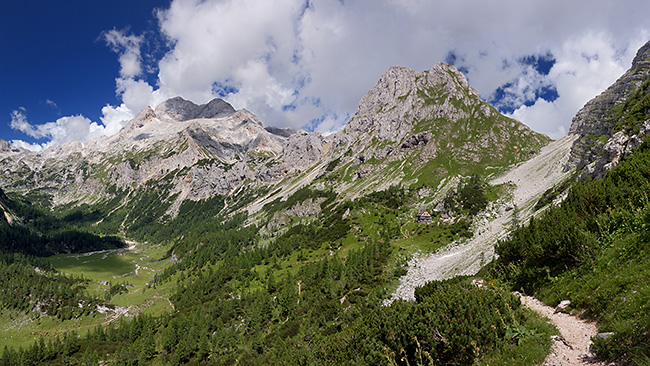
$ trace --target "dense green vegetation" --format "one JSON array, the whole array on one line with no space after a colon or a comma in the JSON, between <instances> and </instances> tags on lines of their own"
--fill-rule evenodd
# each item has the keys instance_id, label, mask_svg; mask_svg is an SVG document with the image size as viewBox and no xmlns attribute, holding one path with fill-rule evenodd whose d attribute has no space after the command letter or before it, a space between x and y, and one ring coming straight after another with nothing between
<instances>
[{"instance_id":1,"label":"dense green vegetation","mask_svg":"<svg viewBox=\"0 0 650 366\"><path fill-rule=\"evenodd\" d=\"M12 309L27 313L34 312L56 317L63 320L69 319L92 313L97 305L101 303L98 299L86 295L83 291L87 283L85 279L66 276L56 273L49 263L42 259L15 253L0 252L0 305L0 309Z\"/></svg>"},{"instance_id":2,"label":"dense green vegetation","mask_svg":"<svg viewBox=\"0 0 650 366\"><path fill-rule=\"evenodd\" d=\"M548 328L523 311L512 296L494 284L480 289L463 279L428 285L419 291L417 303L397 302L387 307L381 305L403 270L402 248L407 243L432 250L468 233L470 218L451 224L417 225L411 215L403 216L403 209L413 203L402 187L392 187L356 200L335 205L335 195L331 192L299 190L287 199L267 206L268 217L307 200L319 200L320 214L309 218L294 217L290 226L271 237L260 236L260 226L247 224L247 215L221 216L224 198L185 203L180 207L178 216L165 222L152 221L129 233L150 240L163 240L171 245L167 256L174 262L156 274L147 291L164 286L176 286L169 299L175 311L154 317L144 314L97 328L85 334L66 333L21 349L6 349L1 360L5 364L97 364L98 359L111 360L117 365L168 364L339 364L343 361L362 364L464 364L475 362L501 363L506 350L522 349L531 344L537 345L525 360L539 360L548 348ZM101 294L106 301L129 291L128 283L115 280ZM90 228L91 216L84 207L82 214L75 212L61 217L81 228ZM136 206L145 211L154 199L145 197ZM76 293L90 298L79 281ZM128 217L141 218L146 216L134 211ZM427 332L431 325L437 332Z\"/></svg>"},{"instance_id":3,"label":"dense green vegetation","mask_svg":"<svg viewBox=\"0 0 650 366\"><path fill-rule=\"evenodd\" d=\"M449 192L444 201L446 207L459 212L463 211L473 216L487 207L488 201L486 190L487 184L477 175L473 175L468 178L461 180L455 190Z\"/></svg>"},{"instance_id":4,"label":"dense green vegetation","mask_svg":"<svg viewBox=\"0 0 650 366\"><path fill-rule=\"evenodd\" d=\"M7 253L20 253L35 256L47 256L60 253L81 253L99 250L120 248L124 246L122 240L114 236L101 236L90 233L79 228L78 223L86 214L80 211L75 211L62 217L57 217L39 207L22 201L13 200L4 202L17 217L21 218L21 222L17 224L10 224L5 221L0 221L0 251ZM88 218L92 218L93 214L88 213Z\"/></svg>"},{"instance_id":5,"label":"dense green vegetation","mask_svg":"<svg viewBox=\"0 0 650 366\"><path fill-rule=\"evenodd\" d=\"M430 283L416 290L416 303L397 301L390 306L377 308L354 321L352 325L340 333L326 337L313 356L317 361L309 360L314 364L352 364L433 365L437 364L458 365L468 365L484 359L492 359L503 344L511 348L525 345L529 347L537 342L547 349L551 346L548 334L530 329L531 316L523 309L519 300L503 289L492 286L478 286L472 283L469 278L456 278L448 281ZM526 354L519 348L524 365L539 362L544 353Z\"/></svg>"},{"instance_id":6,"label":"dense green vegetation","mask_svg":"<svg viewBox=\"0 0 650 366\"><path fill-rule=\"evenodd\" d=\"M6 221L0 221L0 303L0 309L9 309L15 311L48 315L64 320L91 314L102 301L84 292L89 280L82 278L58 274L49 262L38 257L48 256L59 253L80 253L92 251L119 248L123 246L122 240L111 236L100 236L78 230L75 223L82 219L83 215L80 210L61 217L56 217L35 205L19 200L11 200L0 190L0 198L4 208L20 219L20 222L11 224Z\"/></svg>"},{"instance_id":7,"label":"dense green vegetation","mask_svg":"<svg viewBox=\"0 0 650 366\"><path fill-rule=\"evenodd\" d=\"M584 311L583 315L598 321L602 332L614 332L614 337L595 339L595 345L600 355L609 359L622 359L639 364L650 361L650 343L648 337L650 333L650 285L650 202L648 194L650 190L650 143L645 142L628 158L599 181L575 184L562 205L551 209L540 219L531 219L527 225L513 232L510 239L499 243L496 249L500 259L491 268L492 275L509 283L513 288L537 295L544 301L553 305L567 298L575 310Z\"/></svg>"}]
</instances>

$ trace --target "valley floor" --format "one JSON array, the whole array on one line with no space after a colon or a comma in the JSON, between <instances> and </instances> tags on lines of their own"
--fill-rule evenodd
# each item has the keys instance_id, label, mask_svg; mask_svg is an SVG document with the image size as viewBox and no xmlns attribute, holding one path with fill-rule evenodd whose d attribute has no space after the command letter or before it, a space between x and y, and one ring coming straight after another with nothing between
<instances>
[{"instance_id":1,"label":"valley floor","mask_svg":"<svg viewBox=\"0 0 650 366\"><path fill-rule=\"evenodd\" d=\"M3 308L0 312L0 350L5 346L14 347L27 347L42 336L50 340L69 331L74 331L82 335L100 325L107 325L123 316L130 317L143 312L154 316L171 311L173 307L169 300L173 287L172 283L154 288L146 288L146 283L153 280L155 273L169 265L169 259L160 260L167 248L154 245L140 245L129 241L129 248L110 250L80 254L62 254L48 258L55 268L66 275L82 276L90 281L87 289L89 293L100 298L104 296L111 284L125 283L129 291L113 296L110 301L115 305L115 309L101 308L97 314L64 321L51 317Z\"/></svg>"}]
</instances>

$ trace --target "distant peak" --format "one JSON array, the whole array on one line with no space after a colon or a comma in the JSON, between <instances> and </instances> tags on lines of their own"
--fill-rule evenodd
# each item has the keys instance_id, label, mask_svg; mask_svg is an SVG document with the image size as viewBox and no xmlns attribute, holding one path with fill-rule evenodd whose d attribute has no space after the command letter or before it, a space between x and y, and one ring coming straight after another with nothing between
<instances>
[{"instance_id":1,"label":"distant peak","mask_svg":"<svg viewBox=\"0 0 650 366\"><path fill-rule=\"evenodd\" d=\"M165 101L157 106L155 110L156 115L164 119L169 119L180 122L200 118L219 118L228 116L234 114L235 110L230 104L219 98L215 98L206 104L198 105L181 97L175 97Z\"/></svg>"},{"instance_id":2,"label":"distant peak","mask_svg":"<svg viewBox=\"0 0 650 366\"><path fill-rule=\"evenodd\" d=\"M215 98L208 103L203 105L199 106L199 108L203 108L200 114L194 118L218 118L230 115L235 113L235 109L228 103L222 99L218 98Z\"/></svg>"},{"instance_id":3,"label":"distant peak","mask_svg":"<svg viewBox=\"0 0 650 366\"><path fill-rule=\"evenodd\" d=\"M156 115L154 111L151 107L147 106L141 111L120 130L122 131L129 131L134 130L143 126L152 119L156 117Z\"/></svg>"},{"instance_id":4,"label":"distant peak","mask_svg":"<svg viewBox=\"0 0 650 366\"><path fill-rule=\"evenodd\" d=\"M0 151L10 151L11 149L10 143L7 141L3 139L0 139Z\"/></svg>"}]
</instances>

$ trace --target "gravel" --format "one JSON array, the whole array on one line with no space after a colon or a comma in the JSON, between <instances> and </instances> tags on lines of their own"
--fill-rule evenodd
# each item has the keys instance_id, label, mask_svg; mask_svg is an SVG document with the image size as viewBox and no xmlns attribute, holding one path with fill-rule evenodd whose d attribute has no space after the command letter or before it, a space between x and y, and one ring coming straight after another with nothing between
<instances>
[{"instance_id":1,"label":"gravel","mask_svg":"<svg viewBox=\"0 0 650 366\"><path fill-rule=\"evenodd\" d=\"M503 175L492 180L489 184L494 185L511 182L515 185L511 200L498 202L490 206L482 217L476 221L474 228L474 236L462 243L453 243L432 254L416 253L408 264L408 272L400 279L400 283L395 291L383 304L388 305L397 299L414 301L414 289L433 280L442 280L462 275L474 275L495 257L494 246L499 239L503 239L508 235L514 212L516 211L520 222L525 222L534 213L532 209L539 198L547 190L567 178L572 172L564 172L563 168L568 160L572 144L577 136L569 135L546 146L532 159L515 167ZM517 210L509 210L505 208L517 206Z\"/></svg>"}]
</instances>

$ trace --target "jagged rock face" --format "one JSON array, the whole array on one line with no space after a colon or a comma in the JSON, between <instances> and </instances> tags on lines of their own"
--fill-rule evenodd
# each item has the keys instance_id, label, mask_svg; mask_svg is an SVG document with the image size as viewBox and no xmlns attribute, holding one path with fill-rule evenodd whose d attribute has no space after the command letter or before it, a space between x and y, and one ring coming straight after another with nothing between
<instances>
[{"instance_id":1,"label":"jagged rock face","mask_svg":"<svg viewBox=\"0 0 650 366\"><path fill-rule=\"evenodd\" d=\"M609 168L617 163L611 164L621 156L626 148L620 142L624 140L635 140L639 136L633 137L634 133L625 132L616 136L615 141L609 140L620 131L613 131L617 123L616 115L613 111L620 105L626 102L637 88L650 79L650 41L638 50L632 64L631 68L606 90L585 104L572 120L569 134L576 134L580 136L573 145L570 159L565 168L569 169L576 168L581 169L586 168L586 174L595 177L602 177ZM619 151L614 151L615 147L619 146ZM605 145L609 145L607 151Z\"/></svg>"},{"instance_id":2,"label":"jagged rock face","mask_svg":"<svg viewBox=\"0 0 650 366\"><path fill-rule=\"evenodd\" d=\"M154 182L166 181L170 188L169 195L177 194L184 199L198 200L218 194L223 195L238 187L246 180L255 179L255 171L266 169L262 158L271 158L282 152L287 138L266 131L257 117L246 110L236 111L220 98L200 106L180 98L174 98L163 103L154 110L148 107L143 110L116 135L82 142L72 142L36 153L25 151L4 151L0 156L0 168L9 173L0 178L1 185L20 190L40 189L52 194L54 203L86 202L110 198L110 191L127 191Z\"/></svg>"},{"instance_id":3,"label":"jagged rock face","mask_svg":"<svg viewBox=\"0 0 650 366\"><path fill-rule=\"evenodd\" d=\"M457 105L467 105L473 102L472 97L478 98L478 94L467 82L466 78L453 66L438 63L430 70L423 72L417 72L407 67L395 66L386 71L376 84L361 100L354 116L345 127L345 133L353 137L371 133L380 140L401 141L411 133L416 124L418 119L431 118L445 118L454 121L469 117L468 113ZM429 103L422 100L428 97L438 98L437 103ZM492 111L486 107L485 111L489 116ZM453 101L461 101L456 105L452 104Z\"/></svg>"},{"instance_id":4,"label":"jagged rock face","mask_svg":"<svg viewBox=\"0 0 650 366\"><path fill-rule=\"evenodd\" d=\"M11 146L10 146L9 142L3 139L0 139L0 152L7 152L11 150Z\"/></svg>"},{"instance_id":5,"label":"jagged rock face","mask_svg":"<svg viewBox=\"0 0 650 366\"><path fill-rule=\"evenodd\" d=\"M610 170L615 167L628 156L642 143L644 139L650 132L650 118L640 126L639 132L630 136L623 131L619 131L613 134L604 145L600 157L585 167L585 169L579 178L583 179L590 177L598 181Z\"/></svg>"},{"instance_id":6,"label":"jagged rock face","mask_svg":"<svg viewBox=\"0 0 650 366\"><path fill-rule=\"evenodd\" d=\"M162 103L155 108L155 113L160 119L172 122L177 121L186 121L201 118L217 118L226 117L235 113L235 109L231 105L219 98L215 99L206 104L197 105L180 97L175 97Z\"/></svg>"},{"instance_id":7,"label":"jagged rock face","mask_svg":"<svg viewBox=\"0 0 650 366\"><path fill-rule=\"evenodd\" d=\"M482 101L463 75L454 66L438 63L430 70L418 72L405 67L392 67L382 76L374 87L362 98L357 110L342 132L335 135L337 149L347 151L351 156L348 160L359 166L355 178L366 178L387 167L393 162L407 161L417 170L433 159L439 159L442 167L433 172L422 173L443 176L450 173L457 173L483 166L495 166L525 160L531 156L549 141L548 137L538 134L519 122L501 115L493 107Z\"/></svg>"}]
</instances>

